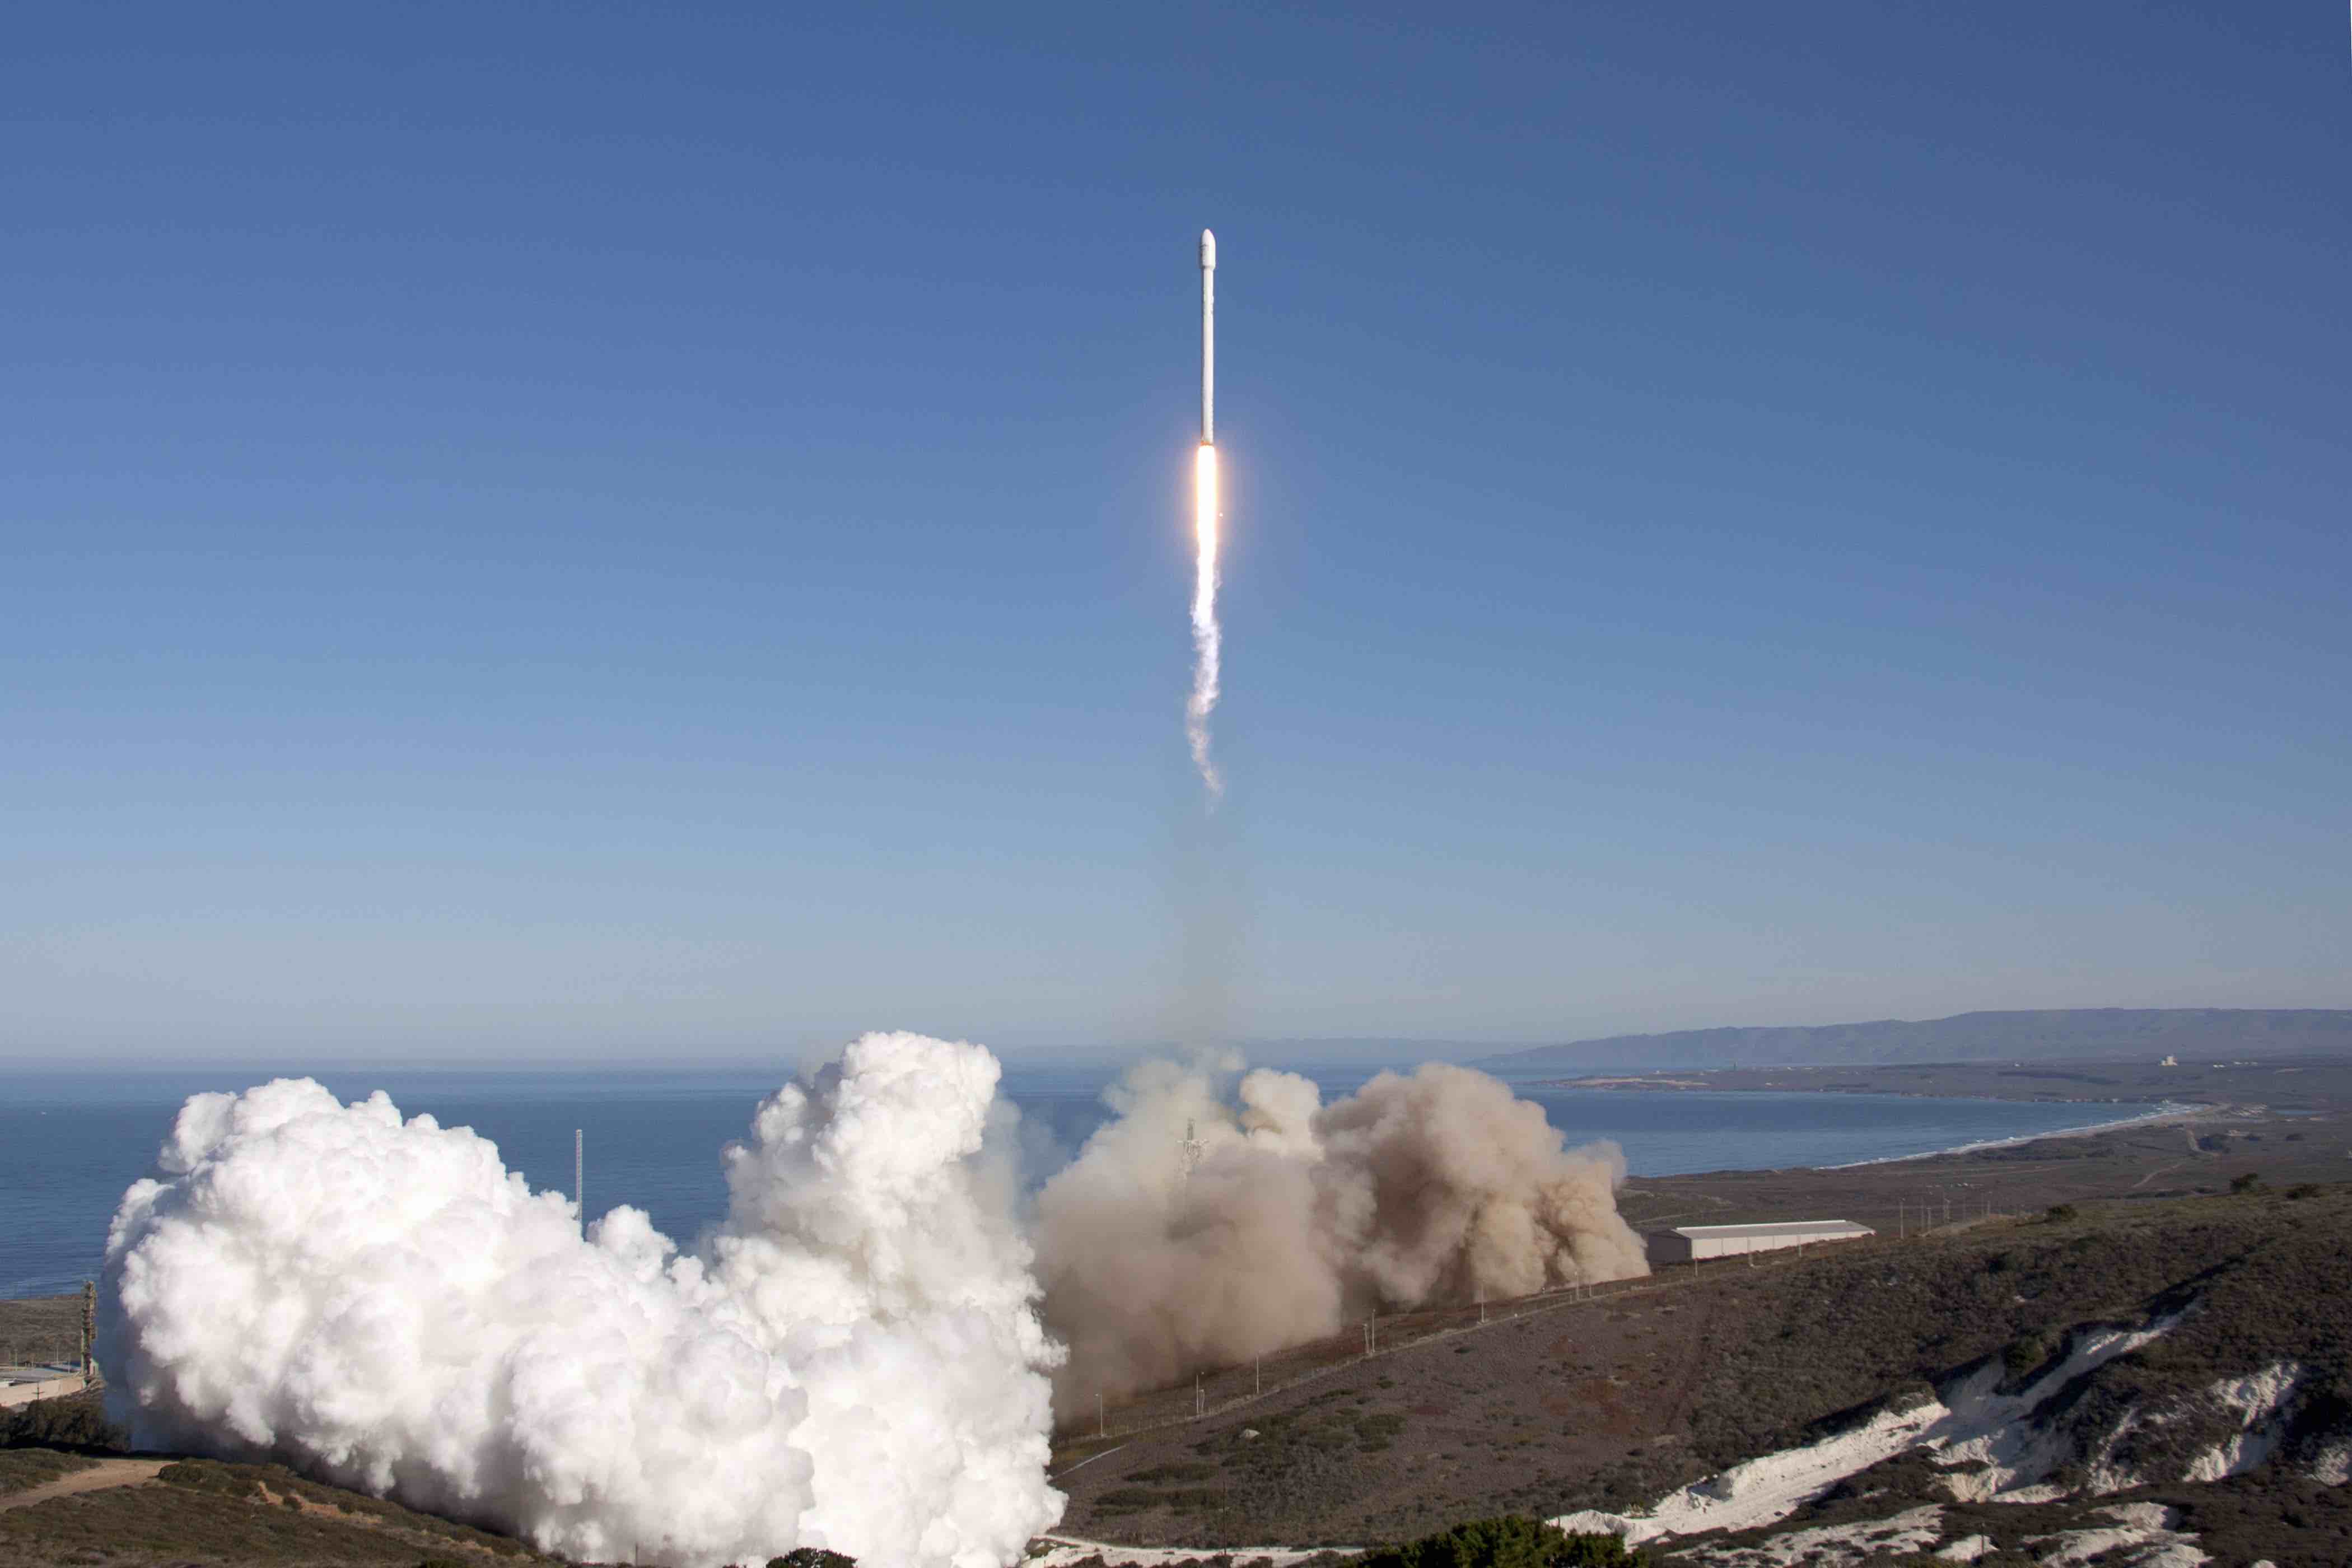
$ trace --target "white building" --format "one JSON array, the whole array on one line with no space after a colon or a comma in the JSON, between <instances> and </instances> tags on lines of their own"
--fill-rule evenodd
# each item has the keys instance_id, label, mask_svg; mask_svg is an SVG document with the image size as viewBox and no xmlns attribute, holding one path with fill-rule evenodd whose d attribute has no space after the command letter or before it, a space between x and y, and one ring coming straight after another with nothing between
<instances>
[{"instance_id":1,"label":"white building","mask_svg":"<svg viewBox=\"0 0 2352 1568\"><path fill-rule=\"evenodd\" d=\"M1644 1236L1651 1263L1660 1265L1856 1239L1875 1235L1874 1229L1848 1220L1815 1220L1731 1225L1682 1226Z\"/></svg>"}]
</instances>

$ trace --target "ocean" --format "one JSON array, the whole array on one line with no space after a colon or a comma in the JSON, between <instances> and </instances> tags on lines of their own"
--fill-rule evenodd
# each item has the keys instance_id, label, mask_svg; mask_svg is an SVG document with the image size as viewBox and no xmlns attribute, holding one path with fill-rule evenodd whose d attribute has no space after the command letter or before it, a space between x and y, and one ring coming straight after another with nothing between
<instances>
[{"instance_id":1,"label":"ocean","mask_svg":"<svg viewBox=\"0 0 2352 1568\"><path fill-rule=\"evenodd\" d=\"M782 1078L737 1070L693 1072L320 1072L320 1079L346 1100L383 1088L406 1115L430 1112L445 1125L468 1125L499 1144L509 1168L523 1171L533 1187L571 1190L574 1129L585 1135L588 1208L592 1215L624 1202L646 1210L656 1228L685 1243L724 1213L719 1149L744 1135L755 1107ZM1573 1143L1609 1138L1622 1145L1634 1175L1855 1163L2057 1131L2156 1112L2159 1106L2137 1103L2062 1104L1840 1093L1566 1090L1516 1084ZM186 1094L258 1082L256 1075L0 1073L0 1298L68 1292L98 1273L109 1221L127 1185L145 1175ZM1024 1116L1024 1163L1041 1179L1104 1120L1102 1072L1012 1068L1004 1088ZM1328 1098L1358 1086L1369 1072L1314 1068Z\"/></svg>"}]
</instances>

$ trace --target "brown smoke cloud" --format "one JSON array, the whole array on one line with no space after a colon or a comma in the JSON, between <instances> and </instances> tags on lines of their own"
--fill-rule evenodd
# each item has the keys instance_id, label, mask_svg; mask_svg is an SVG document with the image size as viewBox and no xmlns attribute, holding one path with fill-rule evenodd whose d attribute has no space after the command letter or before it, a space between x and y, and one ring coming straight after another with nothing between
<instances>
[{"instance_id":1,"label":"brown smoke cloud","mask_svg":"<svg viewBox=\"0 0 2352 1568\"><path fill-rule=\"evenodd\" d=\"M1329 1334L1376 1311L1509 1296L1647 1273L1643 1245L1614 1208L1624 1160L1613 1142L1569 1150L1538 1107L1484 1073L1430 1063L1407 1077L1388 1072L1327 1107L1311 1080L1263 1068L1240 1079L1234 1104L1215 1090L1238 1062L1192 1068L1151 1061L1134 1069L1109 1098L1118 1115L1038 1194L1037 1263L1048 1329L1072 1350L1055 1387L1064 1410ZM1187 1174L1187 1127L1199 1144L1197 1164Z\"/></svg>"}]
</instances>

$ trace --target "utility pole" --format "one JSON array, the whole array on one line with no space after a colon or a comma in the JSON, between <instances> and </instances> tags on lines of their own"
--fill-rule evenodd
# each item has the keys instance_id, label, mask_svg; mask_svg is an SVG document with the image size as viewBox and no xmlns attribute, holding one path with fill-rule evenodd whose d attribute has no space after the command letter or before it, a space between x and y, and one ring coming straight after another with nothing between
<instances>
[{"instance_id":1,"label":"utility pole","mask_svg":"<svg viewBox=\"0 0 2352 1568\"><path fill-rule=\"evenodd\" d=\"M83 1298L80 1326L81 1342L81 1364L86 1383L95 1371L92 1358L95 1323L95 1288L93 1282L86 1279L83 1286Z\"/></svg>"},{"instance_id":2,"label":"utility pole","mask_svg":"<svg viewBox=\"0 0 2352 1568\"><path fill-rule=\"evenodd\" d=\"M1366 1358L1370 1358L1376 1352L1376 1343L1374 1325L1375 1318L1368 1318L1364 1326L1365 1353Z\"/></svg>"},{"instance_id":3,"label":"utility pole","mask_svg":"<svg viewBox=\"0 0 2352 1568\"><path fill-rule=\"evenodd\" d=\"M1098 1437L1107 1438L1108 1433L1105 1397L1098 1390L1097 1398L1098 1427Z\"/></svg>"},{"instance_id":4,"label":"utility pole","mask_svg":"<svg viewBox=\"0 0 2352 1568\"><path fill-rule=\"evenodd\" d=\"M1262 1355L1254 1357L1254 1397L1263 1394L1262 1371Z\"/></svg>"},{"instance_id":5,"label":"utility pole","mask_svg":"<svg viewBox=\"0 0 2352 1568\"><path fill-rule=\"evenodd\" d=\"M1205 1395L1202 1374L1196 1373L1196 1419L1205 1415Z\"/></svg>"}]
</instances>

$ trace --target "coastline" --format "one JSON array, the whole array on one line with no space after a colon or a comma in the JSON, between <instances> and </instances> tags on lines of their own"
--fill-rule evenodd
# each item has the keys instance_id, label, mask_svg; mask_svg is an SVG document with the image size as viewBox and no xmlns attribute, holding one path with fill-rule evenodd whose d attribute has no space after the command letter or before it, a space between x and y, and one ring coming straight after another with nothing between
<instances>
[{"instance_id":1,"label":"coastline","mask_svg":"<svg viewBox=\"0 0 2352 1568\"><path fill-rule=\"evenodd\" d=\"M2033 1215L2061 1205L2104 1202L2135 1203L2225 1193L2247 1177L2282 1188L2352 1180L2352 1060L2320 1063L2305 1059L2286 1064L2118 1065L2096 1075L2125 1081L2074 1084L2071 1102L2082 1106L2084 1121L2031 1136L1989 1140L1918 1153L1807 1166L1630 1178L1619 1194L1620 1212L1639 1231L1682 1225L1848 1218L1892 1236L1982 1221L1985 1215ZM1964 1092L1968 1077L1986 1078L1986 1068L1882 1068L1887 1078L1928 1079L1941 1091ZM2144 1086L2156 1110L2126 1117L2102 1116L2096 1107L2115 1091ZM1790 1073L1750 1074L1785 1091ZM1819 1076L1844 1078L1852 1070L1831 1068Z\"/></svg>"},{"instance_id":2,"label":"coastline","mask_svg":"<svg viewBox=\"0 0 2352 1568\"><path fill-rule=\"evenodd\" d=\"M2130 1128L2182 1122L2227 1113L2229 1106L2168 1101L2151 1111L2134 1116L1999 1139L1984 1140L1933 1150L1809 1168L1825 1171L1847 1171L1969 1154L1984 1151L2020 1147L2046 1140L2092 1136Z\"/></svg>"},{"instance_id":3,"label":"coastline","mask_svg":"<svg viewBox=\"0 0 2352 1568\"><path fill-rule=\"evenodd\" d=\"M1835 1064L1762 1068L1664 1068L1513 1080L1519 1091L1609 1090L1626 1093L1757 1092L1900 1096L2060 1104L2168 1103L2211 1106L2252 1103L2319 1110L2352 1100L2352 1056L2332 1058L2302 1058L2180 1062L2175 1058L2076 1061L2043 1066L2017 1062Z\"/></svg>"}]
</instances>

